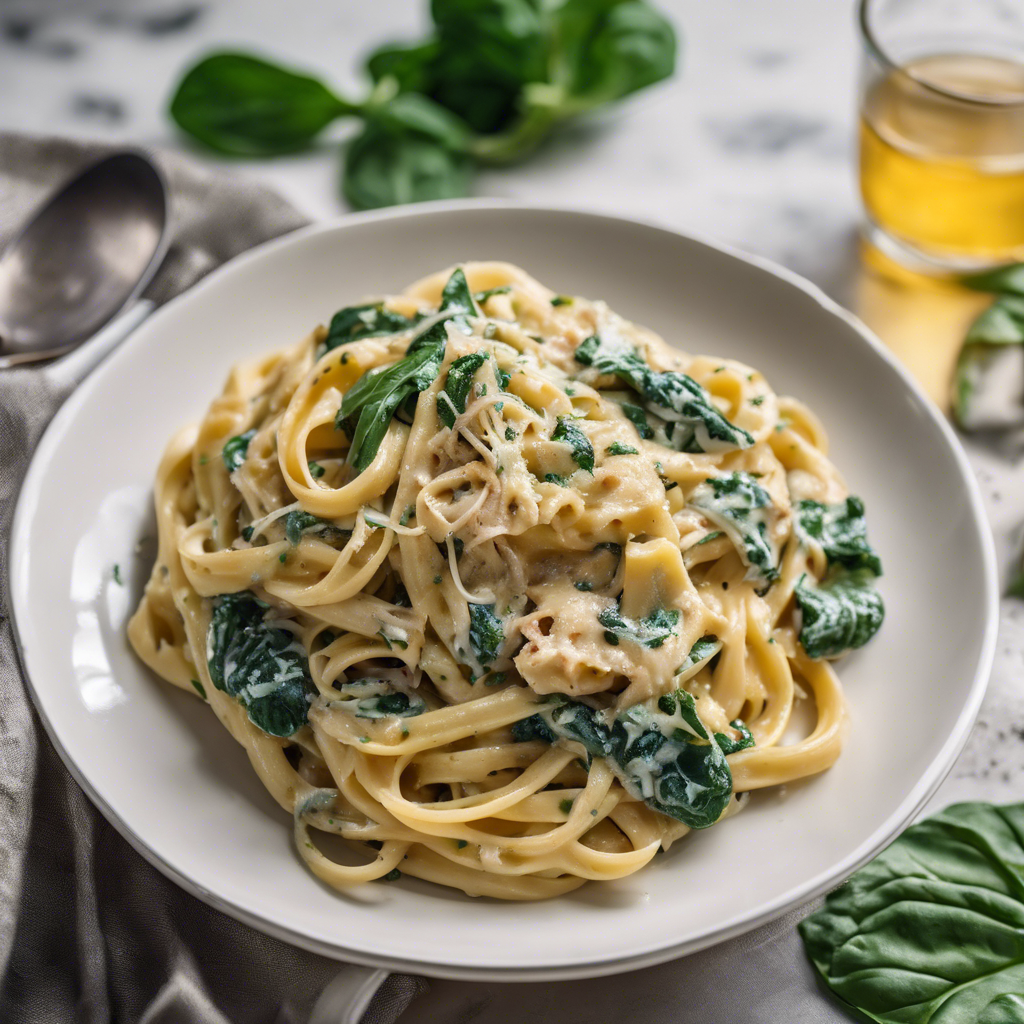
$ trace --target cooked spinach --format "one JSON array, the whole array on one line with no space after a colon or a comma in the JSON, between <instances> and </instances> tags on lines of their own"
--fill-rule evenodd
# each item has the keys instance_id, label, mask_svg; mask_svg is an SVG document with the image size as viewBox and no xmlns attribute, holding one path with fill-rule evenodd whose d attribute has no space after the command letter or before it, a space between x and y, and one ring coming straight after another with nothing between
<instances>
[{"instance_id":1,"label":"cooked spinach","mask_svg":"<svg viewBox=\"0 0 1024 1024\"><path fill-rule=\"evenodd\" d=\"M588 437L570 416L559 416L554 430L551 436L552 440L566 443L570 448L572 457L580 469L593 474L595 458L594 450Z\"/></svg>"},{"instance_id":2,"label":"cooked spinach","mask_svg":"<svg viewBox=\"0 0 1024 1024\"><path fill-rule=\"evenodd\" d=\"M210 675L215 687L233 697L246 708L250 721L269 735L288 737L306 723L309 704L316 692L311 680L305 648L293 633L268 621L269 607L249 591L213 598L213 611L207 637L207 657Z\"/></svg>"},{"instance_id":3,"label":"cooked spinach","mask_svg":"<svg viewBox=\"0 0 1024 1024\"><path fill-rule=\"evenodd\" d=\"M513 739L517 742L525 742L535 740L540 740L550 743L554 743L556 739L555 733L550 729L541 715L535 714L527 718L522 719L514 723L511 728Z\"/></svg>"},{"instance_id":4,"label":"cooked spinach","mask_svg":"<svg viewBox=\"0 0 1024 1024\"><path fill-rule=\"evenodd\" d=\"M822 908L802 921L799 929L808 957L833 995L861 1018L885 1024L1020 1024L1024 1021L1024 840L1024 804L960 803L909 827L902 835L838 889L828 895Z\"/></svg>"},{"instance_id":5,"label":"cooked spinach","mask_svg":"<svg viewBox=\"0 0 1024 1024\"><path fill-rule=\"evenodd\" d=\"M849 650L863 646L875 635L884 618L884 601L874 585L875 574L869 569L849 570L840 565L834 565L821 582L815 584L805 573L798 582L794 591L795 600L802 614L802 623L798 640L811 658L835 657Z\"/></svg>"},{"instance_id":6,"label":"cooked spinach","mask_svg":"<svg viewBox=\"0 0 1024 1024\"><path fill-rule=\"evenodd\" d=\"M644 399L648 411L664 421L661 433L666 446L685 452L721 452L753 446L755 440L747 431L731 423L712 403L708 392L694 379L676 371L653 371L636 348L619 340L606 340L593 334L579 345L575 353L576 360L603 373L613 374L633 389ZM633 420L635 406L624 407L624 412ZM644 416L643 423L650 429L649 423Z\"/></svg>"},{"instance_id":7,"label":"cooked spinach","mask_svg":"<svg viewBox=\"0 0 1024 1024\"><path fill-rule=\"evenodd\" d=\"M315 461L311 460L308 463L310 475L315 479L321 478L325 475L326 471L325 467L324 467Z\"/></svg>"},{"instance_id":8,"label":"cooked spinach","mask_svg":"<svg viewBox=\"0 0 1024 1024\"><path fill-rule=\"evenodd\" d=\"M470 623L469 639L475 655L481 666L486 666L497 660L505 641L504 631L502 621L494 612L494 604L469 604Z\"/></svg>"},{"instance_id":9,"label":"cooked spinach","mask_svg":"<svg viewBox=\"0 0 1024 1024\"><path fill-rule=\"evenodd\" d=\"M685 689L660 697L655 708L640 703L616 714L609 726L602 715L586 704L558 697L542 708L539 715L555 736L581 743L592 757L604 757L627 790L657 811L681 821L695 829L708 827L718 820L732 798L732 777L723 752L697 716L694 699Z\"/></svg>"},{"instance_id":10,"label":"cooked spinach","mask_svg":"<svg viewBox=\"0 0 1024 1024\"><path fill-rule=\"evenodd\" d=\"M749 474L744 472L731 472L721 476L709 478L693 489L688 502L728 536L749 568L747 576L770 583L778 578L777 558L769 537L769 522L768 513L772 506L770 494Z\"/></svg>"},{"instance_id":11,"label":"cooked spinach","mask_svg":"<svg viewBox=\"0 0 1024 1024\"><path fill-rule=\"evenodd\" d=\"M225 444L222 450L222 459L229 473L239 469L246 459L249 444L256 433L255 428L242 434L231 437Z\"/></svg>"},{"instance_id":12,"label":"cooked spinach","mask_svg":"<svg viewBox=\"0 0 1024 1024\"><path fill-rule=\"evenodd\" d=\"M332 702L332 706L352 713L358 718L377 720L389 717L409 718L422 714L427 710L425 702L419 695L398 689L386 681L371 678L352 681L338 687L342 700L337 702Z\"/></svg>"},{"instance_id":13,"label":"cooked spinach","mask_svg":"<svg viewBox=\"0 0 1024 1024\"><path fill-rule=\"evenodd\" d=\"M336 429L347 429L352 439L348 458L357 471L364 471L373 460L396 412L435 381L442 365L447 341L447 322L475 312L476 308L463 271L457 267L444 287L439 312L450 314L446 318L435 322L411 341L404 356L392 365L363 375L345 394L335 422Z\"/></svg>"},{"instance_id":14,"label":"cooked spinach","mask_svg":"<svg viewBox=\"0 0 1024 1024\"><path fill-rule=\"evenodd\" d=\"M715 733L716 741L724 754L729 755L751 747L755 745L755 741L749 729L741 720L737 719L730 722L730 726L740 733L740 738L736 739L724 733Z\"/></svg>"},{"instance_id":15,"label":"cooked spinach","mask_svg":"<svg viewBox=\"0 0 1024 1024\"><path fill-rule=\"evenodd\" d=\"M488 359L488 354L484 352L476 352L460 357L453 361L449 369L444 390L439 393L437 399L437 409L439 417L446 427L453 428L458 416L465 412L466 402L475 374Z\"/></svg>"},{"instance_id":16,"label":"cooked spinach","mask_svg":"<svg viewBox=\"0 0 1024 1024\"><path fill-rule=\"evenodd\" d=\"M613 456L632 455L639 454L638 449L629 445L625 445L617 441L605 448L606 454Z\"/></svg>"},{"instance_id":17,"label":"cooked spinach","mask_svg":"<svg viewBox=\"0 0 1024 1024\"><path fill-rule=\"evenodd\" d=\"M187 70L171 102L170 115L184 131L219 152L245 156L266 156L307 147L336 117L362 118L363 129L347 147L343 189L350 202L359 207L468 194L476 165L521 160L561 123L672 75L677 44L670 24L643 0L569 0L545 5L535 0L432 0L433 31L427 39L409 44L390 43L371 53L366 65L374 86L362 103L345 100L315 79L240 53L216 53Z\"/></svg>"},{"instance_id":18,"label":"cooked spinach","mask_svg":"<svg viewBox=\"0 0 1024 1024\"><path fill-rule=\"evenodd\" d=\"M415 320L386 308L383 303L376 303L346 307L334 314L328 329L328 334L323 345L323 351L330 351L337 347L365 337L386 335L408 329L415 325Z\"/></svg>"},{"instance_id":19,"label":"cooked spinach","mask_svg":"<svg viewBox=\"0 0 1024 1024\"><path fill-rule=\"evenodd\" d=\"M477 304L482 306L488 299L495 295L506 294L511 292L511 285L504 285L502 286L497 286L475 293L473 297Z\"/></svg>"},{"instance_id":20,"label":"cooked spinach","mask_svg":"<svg viewBox=\"0 0 1024 1024\"><path fill-rule=\"evenodd\" d=\"M844 502L834 505L827 505L813 500L801 500L797 506L797 523L801 532L822 547L829 565L838 564L848 569L868 569L876 575L882 575L881 561L868 543L864 504L860 499L850 495Z\"/></svg>"},{"instance_id":21,"label":"cooked spinach","mask_svg":"<svg viewBox=\"0 0 1024 1024\"><path fill-rule=\"evenodd\" d=\"M295 510L288 513L284 518L285 537L291 545L297 546L305 533L310 532L320 534L323 540L330 542L345 539L350 536L350 531L339 529L331 522L314 515L303 510Z\"/></svg>"},{"instance_id":22,"label":"cooked spinach","mask_svg":"<svg viewBox=\"0 0 1024 1024\"><path fill-rule=\"evenodd\" d=\"M629 403L623 402L621 407L624 414L636 428L641 439L648 440L655 438L654 432L649 423L642 407Z\"/></svg>"},{"instance_id":23,"label":"cooked spinach","mask_svg":"<svg viewBox=\"0 0 1024 1024\"><path fill-rule=\"evenodd\" d=\"M718 637L712 634L707 634L694 642L687 657L687 667L691 667L709 659L719 652L723 646Z\"/></svg>"},{"instance_id":24,"label":"cooked spinach","mask_svg":"<svg viewBox=\"0 0 1024 1024\"><path fill-rule=\"evenodd\" d=\"M612 645L617 647L621 640L626 640L651 649L660 648L667 639L677 635L676 629L680 618L679 609L656 608L647 615L639 619L628 618L622 615L618 606L603 609L598 616L598 621L605 629L604 640Z\"/></svg>"}]
</instances>

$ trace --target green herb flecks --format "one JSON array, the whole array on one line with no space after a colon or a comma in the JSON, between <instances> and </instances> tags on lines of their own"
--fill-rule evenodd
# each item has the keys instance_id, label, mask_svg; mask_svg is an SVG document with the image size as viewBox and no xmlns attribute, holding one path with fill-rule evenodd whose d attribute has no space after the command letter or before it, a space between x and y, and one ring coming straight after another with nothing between
<instances>
[{"instance_id":1,"label":"green herb flecks","mask_svg":"<svg viewBox=\"0 0 1024 1024\"><path fill-rule=\"evenodd\" d=\"M488 666L499 658L505 639L502 621L495 613L493 604L469 604L470 623L469 640L480 666Z\"/></svg>"},{"instance_id":2,"label":"green herb flecks","mask_svg":"<svg viewBox=\"0 0 1024 1024\"><path fill-rule=\"evenodd\" d=\"M605 629L604 640L614 646L618 646L622 639L650 649L660 648L671 637L678 635L676 630L681 614L678 609L666 608L656 608L647 615L639 619L625 618L617 606L604 609L598 616L598 621Z\"/></svg>"}]
</instances>

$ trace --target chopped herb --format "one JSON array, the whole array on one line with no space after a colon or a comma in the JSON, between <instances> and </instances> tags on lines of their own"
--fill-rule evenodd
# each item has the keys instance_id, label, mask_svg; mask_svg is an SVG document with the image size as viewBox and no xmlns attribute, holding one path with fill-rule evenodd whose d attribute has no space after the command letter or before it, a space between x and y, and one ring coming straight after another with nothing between
<instances>
[{"instance_id":1,"label":"chopped herb","mask_svg":"<svg viewBox=\"0 0 1024 1024\"><path fill-rule=\"evenodd\" d=\"M192 685L199 695L205 700L207 699L205 689L202 683L198 680L192 678L191 683Z\"/></svg>"},{"instance_id":2,"label":"chopped herb","mask_svg":"<svg viewBox=\"0 0 1024 1024\"><path fill-rule=\"evenodd\" d=\"M498 658L505 641L505 636L501 620L494 613L494 604L469 604L470 622L469 639L480 665L485 666L493 662Z\"/></svg>"},{"instance_id":3,"label":"chopped herb","mask_svg":"<svg viewBox=\"0 0 1024 1024\"><path fill-rule=\"evenodd\" d=\"M764 401L764 396L757 396L749 400L749 404L756 406L760 406Z\"/></svg>"},{"instance_id":4,"label":"chopped herb","mask_svg":"<svg viewBox=\"0 0 1024 1024\"><path fill-rule=\"evenodd\" d=\"M507 676L506 672L496 672L489 675L486 681L486 686L499 686L505 683Z\"/></svg>"},{"instance_id":5,"label":"chopped herb","mask_svg":"<svg viewBox=\"0 0 1024 1024\"><path fill-rule=\"evenodd\" d=\"M566 815L570 815L574 802L572 799L564 799L559 802L559 807L562 813Z\"/></svg>"},{"instance_id":6,"label":"chopped herb","mask_svg":"<svg viewBox=\"0 0 1024 1024\"><path fill-rule=\"evenodd\" d=\"M512 426L507 426L505 430L504 436L506 441L514 441L518 435Z\"/></svg>"},{"instance_id":7,"label":"chopped herb","mask_svg":"<svg viewBox=\"0 0 1024 1024\"><path fill-rule=\"evenodd\" d=\"M383 627L375 634L382 638L389 651L395 646L405 651L408 647L408 642L397 637L389 636Z\"/></svg>"},{"instance_id":8,"label":"chopped herb","mask_svg":"<svg viewBox=\"0 0 1024 1024\"><path fill-rule=\"evenodd\" d=\"M568 478L561 475L549 472L545 474L544 481L556 484L563 487L568 487Z\"/></svg>"},{"instance_id":9,"label":"chopped herb","mask_svg":"<svg viewBox=\"0 0 1024 1024\"><path fill-rule=\"evenodd\" d=\"M460 839L456 841L457 849L464 849L469 845L468 841Z\"/></svg>"},{"instance_id":10,"label":"chopped herb","mask_svg":"<svg viewBox=\"0 0 1024 1024\"><path fill-rule=\"evenodd\" d=\"M327 469L315 461L309 461L308 466L310 474L314 479L318 479L324 476Z\"/></svg>"},{"instance_id":11,"label":"chopped herb","mask_svg":"<svg viewBox=\"0 0 1024 1024\"><path fill-rule=\"evenodd\" d=\"M382 880L390 882L399 880L402 876L401 872L398 868L393 869L383 876Z\"/></svg>"},{"instance_id":12,"label":"chopped herb","mask_svg":"<svg viewBox=\"0 0 1024 1024\"><path fill-rule=\"evenodd\" d=\"M593 592L593 585L590 581L581 580L575 582L574 585L576 589L582 592Z\"/></svg>"},{"instance_id":13,"label":"chopped herb","mask_svg":"<svg viewBox=\"0 0 1024 1024\"><path fill-rule=\"evenodd\" d=\"M204 453L199 456L198 462L200 466L204 466L208 464L208 455Z\"/></svg>"},{"instance_id":14,"label":"chopped herb","mask_svg":"<svg viewBox=\"0 0 1024 1024\"><path fill-rule=\"evenodd\" d=\"M278 559L280 563L285 563L287 559L287 552L282 552Z\"/></svg>"},{"instance_id":15,"label":"chopped herb","mask_svg":"<svg viewBox=\"0 0 1024 1024\"><path fill-rule=\"evenodd\" d=\"M550 300L552 307L559 307L565 305L571 305L573 302L573 297L558 295Z\"/></svg>"},{"instance_id":16,"label":"chopped herb","mask_svg":"<svg viewBox=\"0 0 1024 1024\"><path fill-rule=\"evenodd\" d=\"M473 297L477 304L481 305L494 295L506 294L511 291L511 285L504 285L488 289L475 293Z\"/></svg>"},{"instance_id":17,"label":"chopped herb","mask_svg":"<svg viewBox=\"0 0 1024 1024\"><path fill-rule=\"evenodd\" d=\"M123 585L123 581L121 576L120 567L116 562L113 566L112 575L114 582L119 585Z\"/></svg>"},{"instance_id":18,"label":"chopped herb","mask_svg":"<svg viewBox=\"0 0 1024 1024\"><path fill-rule=\"evenodd\" d=\"M433 581L434 585L440 585L442 582L442 576L438 574L434 576Z\"/></svg>"}]
</instances>

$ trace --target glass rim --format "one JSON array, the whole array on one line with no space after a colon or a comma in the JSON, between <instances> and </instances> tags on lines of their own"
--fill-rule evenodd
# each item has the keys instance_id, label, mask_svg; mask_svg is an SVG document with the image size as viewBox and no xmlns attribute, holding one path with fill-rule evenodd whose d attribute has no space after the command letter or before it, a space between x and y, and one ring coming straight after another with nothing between
<instances>
[{"instance_id":1,"label":"glass rim","mask_svg":"<svg viewBox=\"0 0 1024 1024\"><path fill-rule=\"evenodd\" d=\"M890 57L876 35L870 23L869 8L874 6L876 0L857 0L857 19L862 41L875 60L891 73L895 74L927 91L952 101L965 105L991 109L1024 105L1024 94L1018 99L1004 100L970 96L944 88L908 72L905 68Z\"/></svg>"}]
</instances>

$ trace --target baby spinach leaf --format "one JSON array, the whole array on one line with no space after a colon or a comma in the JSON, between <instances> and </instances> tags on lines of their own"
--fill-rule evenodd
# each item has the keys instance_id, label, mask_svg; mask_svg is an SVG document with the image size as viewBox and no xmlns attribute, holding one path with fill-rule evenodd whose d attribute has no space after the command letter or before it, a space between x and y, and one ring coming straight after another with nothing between
<instances>
[{"instance_id":1,"label":"baby spinach leaf","mask_svg":"<svg viewBox=\"0 0 1024 1024\"><path fill-rule=\"evenodd\" d=\"M269 735L288 737L306 723L309 704L316 692L309 673L307 654L304 647L294 634L267 621L268 607L249 591L213 598L213 612L207 637L207 658L211 678L216 688L232 696L245 707L252 722Z\"/></svg>"},{"instance_id":2,"label":"baby spinach leaf","mask_svg":"<svg viewBox=\"0 0 1024 1024\"><path fill-rule=\"evenodd\" d=\"M453 361L449 369L444 390L438 394L437 403L438 415L446 427L453 428L458 416L465 412L466 402L475 374L487 359L488 355L484 352L476 352L461 357Z\"/></svg>"},{"instance_id":3,"label":"baby spinach leaf","mask_svg":"<svg viewBox=\"0 0 1024 1024\"><path fill-rule=\"evenodd\" d=\"M469 639L477 659L482 666L489 665L498 659L505 641L502 621L494 612L494 604L469 604L470 622Z\"/></svg>"},{"instance_id":4,"label":"baby spinach leaf","mask_svg":"<svg viewBox=\"0 0 1024 1024\"><path fill-rule=\"evenodd\" d=\"M802 921L799 928L807 955L834 997L866 1019L885 1024L1022 1024L1024 1014L1024 804L959 803L910 827L891 845L827 897L822 908Z\"/></svg>"},{"instance_id":5,"label":"baby spinach leaf","mask_svg":"<svg viewBox=\"0 0 1024 1024\"><path fill-rule=\"evenodd\" d=\"M755 741L749 729L741 720L737 719L730 722L730 726L741 734L738 740L724 733L715 733L715 738L724 755L729 755L754 746Z\"/></svg>"},{"instance_id":6,"label":"baby spinach leaf","mask_svg":"<svg viewBox=\"0 0 1024 1024\"><path fill-rule=\"evenodd\" d=\"M567 416L559 416L554 430L551 436L552 440L564 442L570 446L573 459L582 470L593 474L595 456L593 447L588 437L572 418Z\"/></svg>"},{"instance_id":7,"label":"baby spinach leaf","mask_svg":"<svg viewBox=\"0 0 1024 1024\"><path fill-rule=\"evenodd\" d=\"M332 707L351 712L358 718L378 720L391 716L405 718L418 716L427 710L425 702L419 695L400 690L383 680L369 678L351 681L338 687L342 699L332 703Z\"/></svg>"},{"instance_id":8,"label":"baby spinach leaf","mask_svg":"<svg viewBox=\"0 0 1024 1024\"><path fill-rule=\"evenodd\" d=\"M605 629L604 640L615 647L624 639L651 649L660 648L667 639L677 635L676 630L680 617L679 609L657 608L641 619L625 618L617 606L613 608L606 608L598 616L598 621Z\"/></svg>"},{"instance_id":9,"label":"baby spinach leaf","mask_svg":"<svg viewBox=\"0 0 1024 1024\"><path fill-rule=\"evenodd\" d=\"M636 391L646 401L648 411L664 420L664 441L669 447L686 452L721 452L753 446L755 440L748 432L734 425L711 403L709 394L700 384L685 374L672 371L653 371L636 348L619 340L604 340L596 334L582 341L576 350L575 357L581 364L594 367L602 373L613 374Z\"/></svg>"},{"instance_id":10,"label":"baby spinach leaf","mask_svg":"<svg viewBox=\"0 0 1024 1024\"><path fill-rule=\"evenodd\" d=\"M314 78L296 73L257 58L237 53L216 53L202 60L185 74L171 102L170 114L180 127L207 146L222 153L240 156L266 156L296 151L307 146L320 131L339 116L355 112L356 108L340 99Z\"/></svg>"},{"instance_id":11,"label":"baby spinach leaf","mask_svg":"<svg viewBox=\"0 0 1024 1024\"><path fill-rule=\"evenodd\" d=\"M464 313L476 315L478 311L463 270L458 266L451 274L442 291L439 311L449 311L453 313Z\"/></svg>"},{"instance_id":12,"label":"baby spinach leaf","mask_svg":"<svg viewBox=\"0 0 1024 1024\"><path fill-rule=\"evenodd\" d=\"M469 195L474 174L473 163L469 158L450 149L436 140L412 133L397 133L375 123L371 123L347 145L342 182L343 195L356 210L363 210L416 202L464 197Z\"/></svg>"},{"instance_id":13,"label":"baby spinach leaf","mask_svg":"<svg viewBox=\"0 0 1024 1024\"><path fill-rule=\"evenodd\" d=\"M829 565L838 564L850 569L868 569L876 575L882 575L881 561L868 543L864 504L860 499L850 495L844 502L834 505L827 505L813 500L801 500L797 506L797 521L801 532L820 545L826 556Z\"/></svg>"},{"instance_id":14,"label":"baby spinach leaf","mask_svg":"<svg viewBox=\"0 0 1024 1024\"><path fill-rule=\"evenodd\" d=\"M466 152L472 136L465 122L454 113L425 96L412 92L399 94L381 105L368 104L365 110L366 117L380 127L398 135L409 134L439 143L453 152Z\"/></svg>"},{"instance_id":15,"label":"baby spinach leaf","mask_svg":"<svg viewBox=\"0 0 1024 1024\"><path fill-rule=\"evenodd\" d=\"M432 79L431 68L438 55L438 43L432 39L420 44L389 43L379 47L367 58L366 67L373 81L378 83L387 76L393 78L403 92L428 93Z\"/></svg>"},{"instance_id":16,"label":"baby spinach leaf","mask_svg":"<svg viewBox=\"0 0 1024 1024\"><path fill-rule=\"evenodd\" d=\"M884 618L884 602L873 584L875 574L869 569L848 570L836 564L819 584L814 584L805 573L798 582L794 591L795 600L802 613L802 625L798 638L810 658L836 657L848 650L863 646L875 635Z\"/></svg>"},{"instance_id":17,"label":"baby spinach leaf","mask_svg":"<svg viewBox=\"0 0 1024 1024\"><path fill-rule=\"evenodd\" d=\"M967 275L961 278L961 283L970 288L980 291L1024 296L1024 263L1014 263L999 267L993 270L971 275Z\"/></svg>"},{"instance_id":18,"label":"baby spinach leaf","mask_svg":"<svg viewBox=\"0 0 1024 1024\"><path fill-rule=\"evenodd\" d=\"M344 307L332 317L324 347L325 352L361 338L385 335L408 329L414 325L415 320L388 309L381 303Z\"/></svg>"},{"instance_id":19,"label":"baby spinach leaf","mask_svg":"<svg viewBox=\"0 0 1024 1024\"><path fill-rule=\"evenodd\" d=\"M593 106L617 99L671 76L675 67L676 40L671 24L648 4L634 0L606 0L596 3L592 0L568 0L555 9L554 17L559 46L555 56L557 80L564 82L572 96Z\"/></svg>"},{"instance_id":20,"label":"baby spinach leaf","mask_svg":"<svg viewBox=\"0 0 1024 1024\"><path fill-rule=\"evenodd\" d=\"M591 756L605 758L626 789L653 809L681 821L695 829L708 827L718 821L733 795L732 777L725 756L696 714L694 698L684 689L660 698L655 709L640 703L617 714L609 727L599 712L582 703L559 698L538 713L556 736L581 743Z\"/></svg>"},{"instance_id":21,"label":"baby spinach leaf","mask_svg":"<svg viewBox=\"0 0 1024 1024\"><path fill-rule=\"evenodd\" d=\"M352 435L349 458L353 466L361 473L374 459L395 413L406 400L428 388L436 378L442 364L447 335L444 321L435 324L411 343L404 357L385 369L364 374L345 395L335 423L338 428L348 424L358 415Z\"/></svg>"},{"instance_id":22,"label":"baby spinach leaf","mask_svg":"<svg viewBox=\"0 0 1024 1024\"><path fill-rule=\"evenodd\" d=\"M772 505L770 496L749 473L733 472L717 477L712 477L697 486L690 495L689 504L698 510L729 537L749 567L748 576L770 583L779 577L776 556L768 535L768 511Z\"/></svg>"},{"instance_id":23,"label":"baby spinach leaf","mask_svg":"<svg viewBox=\"0 0 1024 1024\"><path fill-rule=\"evenodd\" d=\"M230 438L225 444L222 450L222 459L229 473L233 472L241 467L247 456L248 445L256 433L255 428Z\"/></svg>"}]
</instances>

